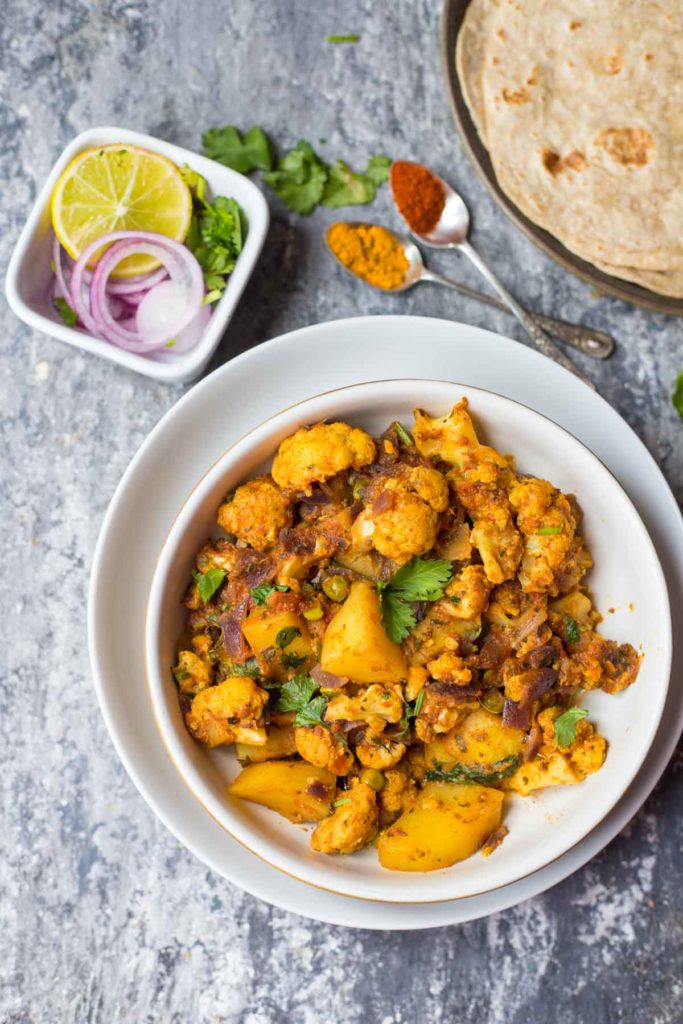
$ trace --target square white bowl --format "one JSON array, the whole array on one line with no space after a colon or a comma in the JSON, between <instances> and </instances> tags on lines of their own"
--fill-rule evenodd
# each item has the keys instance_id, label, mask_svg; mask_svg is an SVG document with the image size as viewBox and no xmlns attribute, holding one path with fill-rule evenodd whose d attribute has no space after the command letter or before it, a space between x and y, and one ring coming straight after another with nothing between
<instances>
[{"instance_id":1,"label":"square white bowl","mask_svg":"<svg viewBox=\"0 0 683 1024\"><path fill-rule=\"evenodd\" d=\"M82 132L64 149L38 195L10 259L6 279L7 300L14 313L30 326L53 337L150 377L169 382L188 381L198 376L205 368L227 327L261 252L269 226L269 210L263 194L247 177L191 151L144 134L112 127L99 127ZM49 300L53 238L50 209L51 195L59 176L75 156L85 149L119 142L143 148L163 155L178 165L187 164L206 178L213 195L224 195L236 199L245 214L248 226L245 244L225 289L198 344L186 353L164 352L156 359L129 352L64 324Z\"/></svg>"}]
</instances>

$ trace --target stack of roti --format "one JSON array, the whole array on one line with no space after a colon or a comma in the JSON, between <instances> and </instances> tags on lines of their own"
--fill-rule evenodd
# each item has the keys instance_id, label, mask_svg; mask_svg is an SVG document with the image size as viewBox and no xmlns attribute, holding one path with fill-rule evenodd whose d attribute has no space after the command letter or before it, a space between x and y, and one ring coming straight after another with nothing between
<instances>
[{"instance_id":1,"label":"stack of roti","mask_svg":"<svg viewBox=\"0 0 683 1024\"><path fill-rule=\"evenodd\" d=\"M668 296L683 297L683 0L471 0L458 38L456 60L461 87L477 129L489 153L501 188L527 217L557 237L567 248L605 272Z\"/></svg>"}]
</instances>

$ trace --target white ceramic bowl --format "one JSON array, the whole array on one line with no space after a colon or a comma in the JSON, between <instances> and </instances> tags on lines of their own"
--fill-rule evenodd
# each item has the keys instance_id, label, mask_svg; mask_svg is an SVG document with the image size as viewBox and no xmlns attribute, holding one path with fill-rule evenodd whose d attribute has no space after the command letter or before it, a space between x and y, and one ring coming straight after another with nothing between
<instances>
[{"instance_id":1,"label":"white ceramic bowl","mask_svg":"<svg viewBox=\"0 0 683 1024\"><path fill-rule=\"evenodd\" d=\"M203 371L227 327L256 264L265 240L269 223L268 205L260 190L245 176L193 152L147 135L113 127L97 127L81 133L63 151L38 195L10 259L6 279L6 292L9 305L18 317L37 330L145 375L169 382L190 381ZM50 199L59 176L77 154L87 148L112 144L118 142L141 147L165 156L179 166L187 164L206 178L213 195L224 195L236 199L246 216L248 227L246 241L225 289L198 344L192 350L182 353L165 350L155 359L132 353L64 324L48 297L53 274L51 269L53 236L51 224Z\"/></svg>"},{"instance_id":2,"label":"white ceramic bowl","mask_svg":"<svg viewBox=\"0 0 683 1024\"><path fill-rule=\"evenodd\" d=\"M186 784L205 808L228 833L273 866L309 884L348 896L399 903L442 901L480 894L520 879L562 856L602 820L629 785L648 751L661 716L669 680L671 657L671 624L666 585L653 545L633 505L609 471L577 440L550 420L511 400L480 389L436 381L400 380L360 384L323 394L289 408L248 433L211 467L179 512L160 554L150 592L146 628L146 661L153 709L166 749ZM533 798L510 797L504 819L511 833L488 860L477 855L448 869L428 874L392 873L381 868L372 847L351 857L325 857L309 850L309 828L294 825L270 811L226 796L226 785L240 770L231 749L209 750L194 741L185 729L170 668L186 614L181 602L198 548L210 534L221 535L215 524L215 512L226 490L267 468L280 441L302 425L325 419L343 419L377 434L394 418L410 424L412 408L418 405L434 414L443 414L463 395L467 397L477 425L485 441L516 455L519 470L547 478L563 490L575 493L585 513L583 530L596 562L588 581L600 609L606 613L605 633L619 641L628 640L646 653L637 683L619 696L590 693L581 700L610 744L605 767L578 786L547 790Z\"/></svg>"}]
</instances>

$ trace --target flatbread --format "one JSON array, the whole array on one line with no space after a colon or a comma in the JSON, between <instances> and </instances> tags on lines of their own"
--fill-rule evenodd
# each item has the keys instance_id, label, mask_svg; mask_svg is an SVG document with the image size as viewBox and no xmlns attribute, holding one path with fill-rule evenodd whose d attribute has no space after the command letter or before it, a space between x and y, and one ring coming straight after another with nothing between
<instances>
[{"instance_id":1,"label":"flatbread","mask_svg":"<svg viewBox=\"0 0 683 1024\"><path fill-rule=\"evenodd\" d=\"M651 271L627 267L616 267L611 264L593 261L597 268L610 275L639 285L649 290L668 297L677 298L683 298L683 271L671 271L667 272Z\"/></svg>"},{"instance_id":2,"label":"flatbread","mask_svg":"<svg viewBox=\"0 0 683 1024\"><path fill-rule=\"evenodd\" d=\"M543 0L472 0L459 33L456 63L462 90L503 190L530 219L554 235L570 249L610 273L668 295L680 295L683 276L683 44L683 21L678 0Z\"/></svg>"}]
</instances>

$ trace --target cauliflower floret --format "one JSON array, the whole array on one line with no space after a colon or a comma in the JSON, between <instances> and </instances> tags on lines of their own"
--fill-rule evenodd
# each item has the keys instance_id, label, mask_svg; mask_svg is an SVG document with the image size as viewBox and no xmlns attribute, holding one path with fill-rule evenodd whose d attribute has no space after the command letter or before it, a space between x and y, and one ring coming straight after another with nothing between
<instances>
[{"instance_id":1,"label":"cauliflower floret","mask_svg":"<svg viewBox=\"0 0 683 1024\"><path fill-rule=\"evenodd\" d=\"M402 758L406 750L405 744L399 740L380 737L364 738L355 748L356 757L363 766L381 771L394 767Z\"/></svg>"},{"instance_id":2,"label":"cauliflower floret","mask_svg":"<svg viewBox=\"0 0 683 1024\"><path fill-rule=\"evenodd\" d=\"M446 606L453 617L459 619L471 619L482 614L487 605L490 591L492 586L486 575L484 567L479 565L471 565L463 568L447 587L445 593L450 602Z\"/></svg>"},{"instance_id":3,"label":"cauliflower floret","mask_svg":"<svg viewBox=\"0 0 683 1024\"><path fill-rule=\"evenodd\" d=\"M431 677L440 682L452 683L458 686L466 686L472 681L472 671L465 664L462 658L451 651L446 651L437 658L427 663L427 669Z\"/></svg>"},{"instance_id":4,"label":"cauliflower floret","mask_svg":"<svg viewBox=\"0 0 683 1024\"><path fill-rule=\"evenodd\" d=\"M185 718L188 728L193 735L210 747L235 742L243 742L257 745L265 743L267 736L262 720L263 709L268 700L268 693L257 685L250 677L234 676L217 685L204 689L195 697Z\"/></svg>"},{"instance_id":5,"label":"cauliflower floret","mask_svg":"<svg viewBox=\"0 0 683 1024\"><path fill-rule=\"evenodd\" d=\"M407 764L403 763L384 772L385 782L377 797L379 805L381 827L385 827L393 822L402 814L409 810L416 798L417 790L414 780L411 778Z\"/></svg>"},{"instance_id":6,"label":"cauliflower floret","mask_svg":"<svg viewBox=\"0 0 683 1024\"><path fill-rule=\"evenodd\" d=\"M342 739L319 725L311 727L295 727L294 735L297 751L304 760L315 766L327 769L336 775L342 776L347 774L353 763L353 754Z\"/></svg>"},{"instance_id":7,"label":"cauliflower floret","mask_svg":"<svg viewBox=\"0 0 683 1024\"><path fill-rule=\"evenodd\" d=\"M403 702L400 687L393 685L374 684L359 690L355 696L341 694L332 698L325 711L325 720L329 722L340 721L363 721L367 723L371 732L380 733L387 723L396 723L401 720L403 713Z\"/></svg>"},{"instance_id":8,"label":"cauliflower floret","mask_svg":"<svg viewBox=\"0 0 683 1024\"><path fill-rule=\"evenodd\" d=\"M190 694L196 694L210 686L212 679L212 667L206 651L207 657L201 657L199 653L185 650L178 653L178 661L172 670L181 693ZM210 637L206 638L210 645Z\"/></svg>"},{"instance_id":9,"label":"cauliflower floret","mask_svg":"<svg viewBox=\"0 0 683 1024\"><path fill-rule=\"evenodd\" d=\"M320 822L312 834L311 845L312 849L322 853L335 854L346 854L355 852L370 843L376 834L378 826L378 812L375 792L366 784L355 779L349 790L341 794L337 806L332 815Z\"/></svg>"},{"instance_id":10,"label":"cauliflower floret","mask_svg":"<svg viewBox=\"0 0 683 1024\"><path fill-rule=\"evenodd\" d=\"M393 492L390 507L374 514L371 508L361 513L354 523L353 533L354 539L360 535L367 543L372 545L380 554L402 565L415 556L425 554L434 546L438 530L438 514L416 494L410 493Z\"/></svg>"},{"instance_id":11,"label":"cauliflower floret","mask_svg":"<svg viewBox=\"0 0 683 1024\"><path fill-rule=\"evenodd\" d=\"M606 740L596 733L594 726L584 719L577 721L574 741L567 746L555 745L554 721L565 709L558 706L552 706L542 711L536 719L543 736L543 742L536 756L530 763L522 765L511 777L503 782L503 788L510 789L524 795L535 790L556 785L569 785L581 782L586 776L599 770L604 763L607 746Z\"/></svg>"},{"instance_id":12,"label":"cauliflower floret","mask_svg":"<svg viewBox=\"0 0 683 1024\"><path fill-rule=\"evenodd\" d=\"M404 695L407 701L414 701L427 682L428 680L428 671L422 666L414 665L409 668L407 681L405 686Z\"/></svg>"},{"instance_id":13,"label":"cauliflower floret","mask_svg":"<svg viewBox=\"0 0 683 1024\"><path fill-rule=\"evenodd\" d=\"M237 488L232 500L220 506L218 513L218 523L226 532L234 534L243 542L260 551L266 551L277 543L279 531L290 524L292 520L292 510L289 503L277 485L269 477L265 476L252 480Z\"/></svg>"},{"instance_id":14,"label":"cauliflower floret","mask_svg":"<svg viewBox=\"0 0 683 1024\"><path fill-rule=\"evenodd\" d=\"M504 467L509 466L510 460L493 449L479 443L468 409L468 399L464 398L456 404L448 415L434 418L429 417L420 409L415 409L414 441L421 455L448 463L462 471L477 463L485 461Z\"/></svg>"},{"instance_id":15,"label":"cauliflower floret","mask_svg":"<svg viewBox=\"0 0 683 1024\"><path fill-rule=\"evenodd\" d=\"M375 445L371 437L364 431L340 422L330 424L319 423L309 428L301 428L281 443L272 465L272 476L280 487L311 493L311 483L324 481L339 473L352 468L358 470L375 459Z\"/></svg>"},{"instance_id":16,"label":"cauliflower floret","mask_svg":"<svg viewBox=\"0 0 683 1024\"><path fill-rule=\"evenodd\" d=\"M581 686L586 689L600 689L611 694L617 693L629 686L636 680L640 666L641 658L631 644L618 644L590 630L582 630L579 642L571 647L570 665L579 673Z\"/></svg>"},{"instance_id":17,"label":"cauliflower floret","mask_svg":"<svg viewBox=\"0 0 683 1024\"><path fill-rule=\"evenodd\" d=\"M517 526L524 536L524 551L518 576L524 591L558 593L556 576L573 548L577 519L575 506L562 494L547 481L533 478L522 478L509 490L510 503L517 513Z\"/></svg>"},{"instance_id":18,"label":"cauliflower floret","mask_svg":"<svg viewBox=\"0 0 683 1024\"><path fill-rule=\"evenodd\" d=\"M440 692L438 688L428 685L424 689L425 696L419 713L415 721L415 732L418 739L425 743L431 742L440 734L446 733L453 729L461 718L475 708L479 706L478 701L474 703L463 701L461 696L447 692Z\"/></svg>"}]
</instances>

